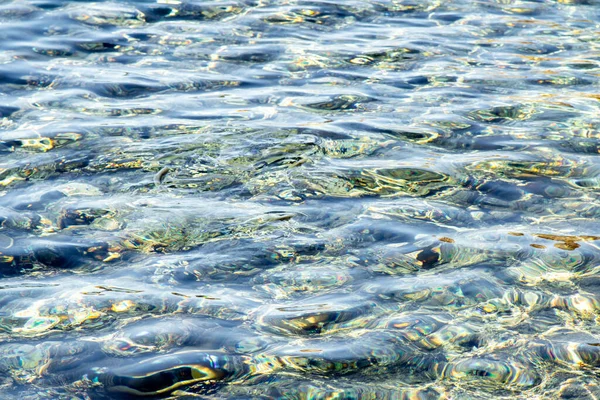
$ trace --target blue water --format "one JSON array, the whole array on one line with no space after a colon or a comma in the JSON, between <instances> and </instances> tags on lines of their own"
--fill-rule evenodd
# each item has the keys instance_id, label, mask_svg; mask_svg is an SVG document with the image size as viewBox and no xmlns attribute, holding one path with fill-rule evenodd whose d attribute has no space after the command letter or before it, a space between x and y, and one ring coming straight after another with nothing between
<instances>
[{"instance_id":1,"label":"blue water","mask_svg":"<svg viewBox=\"0 0 600 400\"><path fill-rule=\"evenodd\" d=\"M41 0L37 1L0 1L0 398L9 400L166 398L239 399L595 399L600 397L600 84L600 2L596 0L501 0L225 1L175 0L102 2Z\"/></svg>"}]
</instances>

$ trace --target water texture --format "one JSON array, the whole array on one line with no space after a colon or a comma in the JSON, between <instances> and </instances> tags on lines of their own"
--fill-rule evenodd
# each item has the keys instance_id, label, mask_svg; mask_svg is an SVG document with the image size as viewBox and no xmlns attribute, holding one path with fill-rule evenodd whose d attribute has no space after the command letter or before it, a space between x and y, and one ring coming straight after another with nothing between
<instances>
[{"instance_id":1,"label":"water texture","mask_svg":"<svg viewBox=\"0 0 600 400\"><path fill-rule=\"evenodd\" d=\"M0 398L9 400L166 398L189 399L600 399L600 5L599 0L374 0L86 1L0 1Z\"/></svg>"}]
</instances>

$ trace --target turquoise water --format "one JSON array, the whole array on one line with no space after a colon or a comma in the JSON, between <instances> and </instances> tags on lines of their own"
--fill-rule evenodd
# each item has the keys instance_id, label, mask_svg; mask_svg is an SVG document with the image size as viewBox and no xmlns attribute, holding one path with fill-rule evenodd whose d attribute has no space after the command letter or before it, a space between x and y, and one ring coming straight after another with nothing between
<instances>
[{"instance_id":1,"label":"turquoise water","mask_svg":"<svg viewBox=\"0 0 600 400\"><path fill-rule=\"evenodd\" d=\"M600 84L600 2L595 0L367 1L220 1L180 0L98 2L41 0L0 2L0 398L5 399L123 399L136 397L191 399L595 399L600 397Z\"/></svg>"}]
</instances>

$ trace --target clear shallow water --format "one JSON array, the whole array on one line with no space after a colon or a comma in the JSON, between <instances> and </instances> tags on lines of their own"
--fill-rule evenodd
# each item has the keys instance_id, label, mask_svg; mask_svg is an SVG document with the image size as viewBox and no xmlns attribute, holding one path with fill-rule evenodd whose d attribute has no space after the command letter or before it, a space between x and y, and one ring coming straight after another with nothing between
<instances>
[{"instance_id":1,"label":"clear shallow water","mask_svg":"<svg viewBox=\"0 0 600 400\"><path fill-rule=\"evenodd\" d=\"M600 297L600 196L599 126L600 3L596 1L261 1L0 2L0 396L4 399L109 399L153 395L160 398L379 399L598 398L600 394Z\"/></svg>"}]
</instances>

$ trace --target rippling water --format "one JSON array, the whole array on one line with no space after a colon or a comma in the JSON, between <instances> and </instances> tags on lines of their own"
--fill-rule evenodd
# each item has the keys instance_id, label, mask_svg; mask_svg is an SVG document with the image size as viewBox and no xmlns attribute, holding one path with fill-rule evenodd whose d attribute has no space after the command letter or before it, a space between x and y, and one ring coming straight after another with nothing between
<instances>
[{"instance_id":1,"label":"rippling water","mask_svg":"<svg viewBox=\"0 0 600 400\"><path fill-rule=\"evenodd\" d=\"M134 1L104 2L34 0L0 2L0 398L5 399L111 399L139 397L224 399L485 399L600 398L600 370L600 2L596 0L329 0Z\"/></svg>"}]
</instances>

